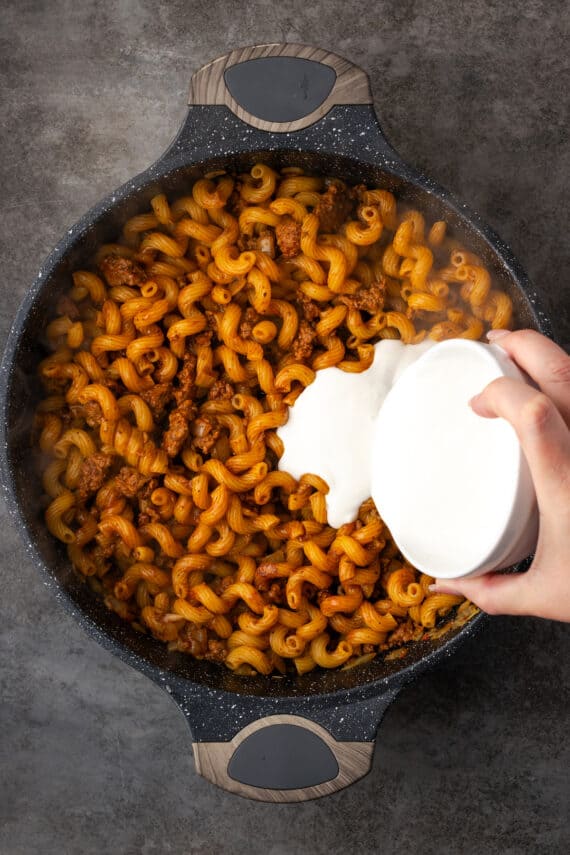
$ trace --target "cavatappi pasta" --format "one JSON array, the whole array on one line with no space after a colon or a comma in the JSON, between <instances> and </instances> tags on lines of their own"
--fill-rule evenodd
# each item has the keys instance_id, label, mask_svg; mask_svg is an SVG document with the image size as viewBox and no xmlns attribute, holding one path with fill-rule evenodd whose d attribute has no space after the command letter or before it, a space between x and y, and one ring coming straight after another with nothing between
<instances>
[{"instance_id":1,"label":"cavatappi pasta","mask_svg":"<svg viewBox=\"0 0 570 855\"><path fill-rule=\"evenodd\" d=\"M239 673L308 672L315 668L349 667L379 655L391 657L403 645L438 632L462 599L428 591L429 579L404 561L370 499L364 503L355 521L336 530L327 525L325 481L309 472L298 481L276 467L283 448L276 431L317 371L333 365L357 373L370 366L375 341L396 337L407 343L456 337L480 339L488 328L509 328L512 320L511 300L495 288L483 262L447 234L444 221L426 224L419 210L399 210L393 195L382 188L348 187L339 180L306 175L297 167L276 172L260 162L246 175L216 174L197 180L187 195L172 201L160 194L151 200L151 209L128 220L117 243L102 246L90 270L76 271L45 333L50 352L38 368L46 394L37 409L36 425L48 529L66 545L73 565L119 616L178 651L219 662Z\"/></svg>"}]
</instances>

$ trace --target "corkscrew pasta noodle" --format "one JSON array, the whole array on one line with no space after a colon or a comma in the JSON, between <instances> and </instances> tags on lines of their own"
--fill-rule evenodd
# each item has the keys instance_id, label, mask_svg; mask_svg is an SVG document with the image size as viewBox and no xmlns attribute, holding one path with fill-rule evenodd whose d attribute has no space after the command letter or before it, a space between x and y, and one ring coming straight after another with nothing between
<instances>
[{"instance_id":1,"label":"corkscrew pasta noodle","mask_svg":"<svg viewBox=\"0 0 570 855\"><path fill-rule=\"evenodd\" d=\"M385 337L407 343L458 337L479 339L488 328L509 328L512 323L512 300L495 286L483 261L450 236L444 220L428 223L418 210L403 210L385 188L349 187L338 179L306 175L297 167L279 172L260 162L244 175L217 174L197 180L187 195L173 200L162 194L125 223L117 243L102 245L89 269L75 271L44 332L49 352L37 369L45 391L37 410L35 431L49 531L66 546L72 564L114 612L177 652L222 663L239 674L306 673L316 668L351 667L440 631L463 603L460 597L429 592L430 578L404 561L370 498L363 503L355 520L335 531L327 522L327 483L309 472L298 481L277 466L284 447L275 430L287 421L291 406L320 370L333 365L351 373L366 370L373 360L373 343Z\"/></svg>"}]
</instances>

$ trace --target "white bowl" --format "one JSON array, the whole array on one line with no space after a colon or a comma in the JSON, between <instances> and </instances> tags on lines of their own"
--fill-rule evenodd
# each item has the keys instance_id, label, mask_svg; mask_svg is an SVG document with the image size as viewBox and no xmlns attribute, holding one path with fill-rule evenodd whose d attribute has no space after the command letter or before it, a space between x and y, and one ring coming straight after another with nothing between
<instances>
[{"instance_id":1,"label":"white bowl","mask_svg":"<svg viewBox=\"0 0 570 855\"><path fill-rule=\"evenodd\" d=\"M480 574L512 565L532 552L537 540L538 518L535 493L529 469L514 429L503 419L482 418L473 412L467 402L494 379L505 376L525 381L523 374L499 346L455 339L435 345L406 370L390 390L376 419L372 458L372 497L403 555L416 567L429 575L447 579Z\"/></svg>"}]
</instances>

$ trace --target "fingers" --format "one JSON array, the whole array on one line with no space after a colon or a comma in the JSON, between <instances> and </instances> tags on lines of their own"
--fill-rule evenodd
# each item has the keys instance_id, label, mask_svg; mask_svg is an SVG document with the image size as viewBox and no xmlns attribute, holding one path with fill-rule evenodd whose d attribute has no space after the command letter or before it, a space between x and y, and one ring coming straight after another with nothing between
<instances>
[{"instance_id":1,"label":"fingers","mask_svg":"<svg viewBox=\"0 0 570 855\"><path fill-rule=\"evenodd\" d=\"M511 378L504 377L493 381L469 403L477 414L488 418L499 417L506 419L515 429L531 471L541 512L550 507L557 513L561 507L566 507L570 477L570 433L560 413L550 398L526 384Z\"/></svg>"},{"instance_id":2,"label":"fingers","mask_svg":"<svg viewBox=\"0 0 570 855\"><path fill-rule=\"evenodd\" d=\"M541 391L517 380L503 377L492 382L470 402L474 411L481 416L491 418L500 417L508 421L516 432L529 465L534 483L541 515L539 545L531 568L526 574L508 574L492 573L476 578L436 581L431 590L465 596L489 614L535 615L562 620L569 620L570 579L566 571L568 550L570 473L570 358L553 342L533 331L526 330L514 333L494 331L488 336L490 341L497 341L513 360L536 381Z\"/></svg>"},{"instance_id":3,"label":"fingers","mask_svg":"<svg viewBox=\"0 0 570 855\"><path fill-rule=\"evenodd\" d=\"M533 593L530 579L527 574L505 574L492 573L475 578L447 580L437 580L430 588L432 592L457 594L467 598L488 614L495 615L499 614L520 615L536 614L536 597Z\"/></svg>"},{"instance_id":4,"label":"fingers","mask_svg":"<svg viewBox=\"0 0 570 855\"><path fill-rule=\"evenodd\" d=\"M570 427L570 356L553 341L533 330L522 330L510 333L503 330L494 330L487 335L490 343L497 343L539 386L544 393L550 396Z\"/></svg>"}]
</instances>

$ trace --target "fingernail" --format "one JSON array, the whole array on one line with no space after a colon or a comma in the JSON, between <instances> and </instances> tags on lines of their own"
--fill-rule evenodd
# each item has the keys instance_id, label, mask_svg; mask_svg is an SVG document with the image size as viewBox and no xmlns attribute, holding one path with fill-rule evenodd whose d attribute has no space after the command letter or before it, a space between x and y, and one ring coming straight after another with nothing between
<instances>
[{"instance_id":1,"label":"fingernail","mask_svg":"<svg viewBox=\"0 0 570 855\"><path fill-rule=\"evenodd\" d=\"M510 334L510 330L500 329L492 329L487 332L486 336L489 341L495 341L500 339Z\"/></svg>"},{"instance_id":2,"label":"fingernail","mask_svg":"<svg viewBox=\"0 0 570 855\"><path fill-rule=\"evenodd\" d=\"M471 398L468 402L469 406L473 407L481 397L480 393Z\"/></svg>"},{"instance_id":3,"label":"fingernail","mask_svg":"<svg viewBox=\"0 0 570 855\"><path fill-rule=\"evenodd\" d=\"M461 592L454 588L441 583L434 583L428 586L429 591L433 593L440 593L456 595L461 595Z\"/></svg>"}]
</instances>

